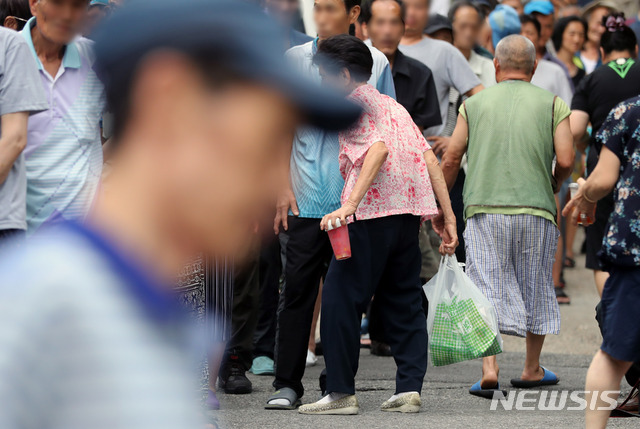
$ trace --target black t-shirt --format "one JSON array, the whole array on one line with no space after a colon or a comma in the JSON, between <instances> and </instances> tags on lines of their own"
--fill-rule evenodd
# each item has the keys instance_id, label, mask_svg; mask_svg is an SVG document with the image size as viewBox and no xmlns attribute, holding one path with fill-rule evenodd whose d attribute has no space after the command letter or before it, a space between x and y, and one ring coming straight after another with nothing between
<instances>
[{"instance_id":1,"label":"black t-shirt","mask_svg":"<svg viewBox=\"0 0 640 429\"><path fill-rule=\"evenodd\" d=\"M572 102L571 110L578 110L586 112L589 116L593 129L592 135L595 135L602 125L610 112L617 104L640 94L640 64L633 59L621 59L602 65L589 75L584 77L576 89ZM597 155L603 146L592 138L591 143L596 150Z\"/></svg>"},{"instance_id":2,"label":"black t-shirt","mask_svg":"<svg viewBox=\"0 0 640 429\"><path fill-rule=\"evenodd\" d=\"M436 89L432 73L430 69L422 63L412 58L406 56L397 50L393 65L392 72L396 94L397 101L408 111L416 125L423 127L425 129L435 126L440 125L442 122Z\"/></svg>"},{"instance_id":3,"label":"black t-shirt","mask_svg":"<svg viewBox=\"0 0 640 429\"><path fill-rule=\"evenodd\" d=\"M578 88L579 85L582 80L586 75L586 73L584 69L578 68L577 72L575 76L571 77L572 83L573 81L574 88Z\"/></svg>"}]
</instances>

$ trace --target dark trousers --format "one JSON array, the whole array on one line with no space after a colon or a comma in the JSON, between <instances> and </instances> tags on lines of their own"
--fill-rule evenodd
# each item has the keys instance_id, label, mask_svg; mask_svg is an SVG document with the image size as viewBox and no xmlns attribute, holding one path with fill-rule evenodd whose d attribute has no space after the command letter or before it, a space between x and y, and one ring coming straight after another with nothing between
<instances>
[{"instance_id":1,"label":"dark trousers","mask_svg":"<svg viewBox=\"0 0 640 429\"><path fill-rule=\"evenodd\" d=\"M226 357L223 362L223 367L232 362L239 363L246 371L251 367L253 355L253 339L258 317L259 293L259 276L258 253L257 250L247 262L235 268L233 287L233 300L231 318L231 333L227 348Z\"/></svg>"},{"instance_id":2,"label":"dark trousers","mask_svg":"<svg viewBox=\"0 0 640 429\"><path fill-rule=\"evenodd\" d=\"M427 366L427 341L426 320L422 305L422 294L420 278L421 258L418 241L419 218L410 214L370 220L358 221L348 226L353 257L342 261L332 259L323 290L322 303L321 333L327 372L327 392L355 393L355 376L357 372L360 348L360 319L373 295L378 303L385 336L390 346L397 366L396 381L396 393L412 391L420 392Z\"/></svg>"},{"instance_id":3,"label":"dark trousers","mask_svg":"<svg viewBox=\"0 0 640 429\"><path fill-rule=\"evenodd\" d=\"M280 254L280 242L275 236L272 241L264 244L261 250L259 265L260 289L260 306L257 325L254 335L254 349L253 353L254 357L265 356L274 359L277 313L279 294L279 285L282 268L282 264Z\"/></svg>"},{"instance_id":4,"label":"dark trousers","mask_svg":"<svg viewBox=\"0 0 640 429\"><path fill-rule=\"evenodd\" d=\"M280 300L276 338L275 361L275 379L273 386L277 389L288 387L293 389L300 398L305 392L301 381L304 373L314 307L317 298L320 280L326 271L327 264L331 257L332 252L327 233L319 229L320 219L306 219L289 216L288 241L286 245L285 284L280 296Z\"/></svg>"},{"instance_id":5,"label":"dark trousers","mask_svg":"<svg viewBox=\"0 0 640 429\"><path fill-rule=\"evenodd\" d=\"M460 170L454 185L450 192L450 198L453 211L456 217L456 223L459 245L455 251L458 262L464 263L466 260L464 233L465 228L464 213L463 190L466 176L463 169Z\"/></svg>"}]
</instances>

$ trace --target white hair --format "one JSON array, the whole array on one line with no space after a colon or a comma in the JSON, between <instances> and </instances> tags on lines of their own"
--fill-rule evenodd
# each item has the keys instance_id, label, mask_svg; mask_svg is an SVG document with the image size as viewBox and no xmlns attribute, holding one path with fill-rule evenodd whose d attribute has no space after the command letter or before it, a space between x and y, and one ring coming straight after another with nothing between
<instances>
[{"instance_id":1,"label":"white hair","mask_svg":"<svg viewBox=\"0 0 640 429\"><path fill-rule=\"evenodd\" d=\"M536 49L532 42L524 36L518 35L511 35L502 39L497 45L495 53L495 57L500 66L504 70L515 70L524 72L532 75L536 59Z\"/></svg>"}]
</instances>

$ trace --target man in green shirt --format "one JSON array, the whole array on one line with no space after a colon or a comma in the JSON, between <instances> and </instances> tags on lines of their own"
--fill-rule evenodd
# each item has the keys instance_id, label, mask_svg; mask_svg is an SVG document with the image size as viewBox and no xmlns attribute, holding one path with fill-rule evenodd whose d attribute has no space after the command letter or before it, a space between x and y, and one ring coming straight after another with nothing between
<instances>
[{"instance_id":1,"label":"man in green shirt","mask_svg":"<svg viewBox=\"0 0 640 429\"><path fill-rule=\"evenodd\" d=\"M462 106L449 148L442 159L444 175L450 189L455 182L462 156L467 152L468 164L467 177L463 194L466 225L465 235L467 258L467 273L496 309L500 331L504 334L526 337L527 353L524 368L520 378L510 380L514 387L533 387L558 383L556 375L540 366L539 359L545 335L559 333L560 317L552 277L552 267L559 234L556 224L556 206L554 196L556 189L572 172L574 158L573 143L569 123L570 109L559 97L530 83L537 64L534 44L522 36L514 35L504 39L497 45L495 61L497 85L469 98ZM469 390L471 394L490 398L500 390L496 356L484 358L482 379Z\"/></svg>"}]
</instances>

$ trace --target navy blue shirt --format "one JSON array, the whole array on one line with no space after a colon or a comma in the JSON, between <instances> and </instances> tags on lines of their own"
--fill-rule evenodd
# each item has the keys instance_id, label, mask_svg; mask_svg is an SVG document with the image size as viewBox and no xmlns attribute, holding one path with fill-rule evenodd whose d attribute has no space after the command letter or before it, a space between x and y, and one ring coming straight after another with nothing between
<instances>
[{"instance_id":1,"label":"navy blue shirt","mask_svg":"<svg viewBox=\"0 0 640 429\"><path fill-rule=\"evenodd\" d=\"M613 152L620 160L620 176L614 192L615 200L615 208L610 217L600 256L605 266L636 267L640 266L640 97L635 97L620 104L611 111L596 137L599 142Z\"/></svg>"}]
</instances>

